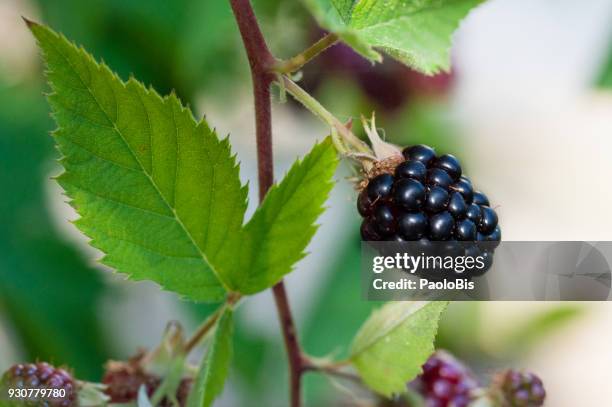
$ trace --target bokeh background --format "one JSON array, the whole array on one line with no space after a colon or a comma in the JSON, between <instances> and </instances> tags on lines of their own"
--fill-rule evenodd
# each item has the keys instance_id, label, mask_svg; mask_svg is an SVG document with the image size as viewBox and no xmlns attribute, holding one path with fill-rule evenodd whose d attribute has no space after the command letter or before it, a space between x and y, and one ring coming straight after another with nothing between
<instances>
[{"instance_id":1,"label":"bokeh background","mask_svg":"<svg viewBox=\"0 0 612 407\"><path fill-rule=\"evenodd\" d=\"M38 359L71 366L79 377L99 381L104 360L126 358L139 348L155 346L169 320L178 320L190 331L209 313L213 306L187 303L149 283L132 283L95 264L97 254L67 220L76 218L51 177L60 172L49 131L54 128L42 93L47 90L35 44L19 15L45 22L82 45L126 79L131 74L165 94L173 90L222 134L229 134L241 162L241 175L256 197L256 164L249 74L242 48L227 2L196 0L0 0L0 372L15 362ZM605 0L491 0L469 15L455 36L453 74L426 78L390 61L373 67L342 46L333 48L304 70L301 83L343 120L375 110L388 140L401 144L425 142L462 158L466 171L498 207L505 240L611 240L612 223L610 176L612 167L612 61L612 2ZM542 375L549 393L548 407L612 406L612 350L612 305L603 303L452 303L442 322L438 343L469 362L483 378L500 366L526 367ZM350 339L375 305L360 299L358 216L354 208L355 195L342 173L307 257L288 278L288 289L305 350L316 356L345 354ZM239 310L232 373L218 406L280 407L287 405L286 362L271 295L266 292L249 299ZM275 55L290 57L322 34L297 0L254 0L256 9ZM274 107L274 140L277 177L328 131L290 100ZM355 396L341 384L310 374L306 379L307 406L334 405Z\"/></svg>"}]
</instances>

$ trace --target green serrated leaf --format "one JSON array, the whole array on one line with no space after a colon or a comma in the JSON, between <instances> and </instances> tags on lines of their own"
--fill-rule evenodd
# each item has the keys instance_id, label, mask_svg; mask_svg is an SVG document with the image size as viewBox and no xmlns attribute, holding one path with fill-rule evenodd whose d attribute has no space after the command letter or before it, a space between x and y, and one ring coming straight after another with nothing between
<instances>
[{"instance_id":1,"label":"green serrated leaf","mask_svg":"<svg viewBox=\"0 0 612 407\"><path fill-rule=\"evenodd\" d=\"M217 301L224 297L225 291L216 268L229 253L235 253L246 206L247 191L240 183L239 170L227 139L220 140L203 119L197 123L191 114L173 94L163 98L133 79L123 82L103 64L98 64L91 56L48 28L34 23L28 23L44 53L53 92L48 98L59 127L54 135L63 157L61 162L66 170L58 179L81 218L76 223L77 227L92 239L90 244L105 253L102 262L135 280L150 279L171 290L194 300Z\"/></svg>"},{"instance_id":2,"label":"green serrated leaf","mask_svg":"<svg viewBox=\"0 0 612 407\"><path fill-rule=\"evenodd\" d=\"M440 315L446 306L447 302L394 302L387 304L378 310L374 311L358 332L351 347L351 360L361 376L365 384L375 391L387 397L403 393L407 382L419 374L421 367L434 350L434 342Z\"/></svg>"},{"instance_id":3,"label":"green serrated leaf","mask_svg":"<svg viewBox=\"0 0 612 407\"><path fill-rule=\"evenodd\" d=\"M380 61L380 56L375 49L379 49L405 64L426 74L433 74L450 69L450 51L453 33L457 28L460 22L472 9L484 0L304 0L323 28L337 33L345 42L365 57L374 61Z\"/></svg>"},{"instance_id":4,"label":"green serrated leaf","mask_svg":"<svg viewBox=\"0 0 612 407\"><path fill-rule=\"evenodd\" d=\"M244 257L239 271L232 273L230 287L244 294L252 294L271 287L292 270L293 265L306 255L304 251L317 229L316 220L324 210L323 206L333 186L332 178L338 163L336 151L329 136L322 142L316 145L302 160L295 163L281 182L271 188L262 204L245 227L242 241Z\"/></svg>"},{"instance_id":5,"label":"green serrated leaf","mask_svg":"<svg viewBox=\"0 0 612 407\"><path fill-rule=\"evenodd\" d=\"M233 327L233 313L232 309L228 307L224 311L219 320L215 329L215 333L211 345L203 359L200 367L191 393L188 398L187 407L207 407L211 405L215 398L219 396L223 389L226 378L228 374L233 351L232 349Z\"/></svg>"}]
</instances>

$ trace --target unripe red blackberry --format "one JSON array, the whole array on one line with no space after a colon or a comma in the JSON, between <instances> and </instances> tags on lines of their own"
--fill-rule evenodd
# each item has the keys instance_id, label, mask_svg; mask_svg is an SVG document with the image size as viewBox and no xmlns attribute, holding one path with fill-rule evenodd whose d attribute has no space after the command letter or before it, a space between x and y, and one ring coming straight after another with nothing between
<instances>
[{"instance_id":1,"label":"unripe red blackberry","mask_svg":"<svg viewBox=\"0 0 612 407\"><path fill-rule=\"evenodd\" d=\"M498 376L497 381L497 385L503 396L505 407L538 407L543 406L546 394L543 384L540 378L534 374L529 372L521 372L510 369Z\"/></svg>"},{"instance_id":2,"label":"unripe red blackberry","mask_svg":"<svg viewBox=\"0 0 612 407\"><path fill-rule=\"evenodd\" d=\"M0 381L0 388L2 392L2 397L5 397L11 389L35 389L46 390L44 395L32 393L32 397L24 398L13 397L12 399L21 401L24 406L65 407L77 406L77 387L76 382L70 373L63 369L55 367L45 362L40 362L35 364L18 364L11 367L2 377Z\"/></svg>"},{"instance_id":3,"label":"unripe red blackberry","mask_svg":"<svg viewBox=\"0 0 612 407\"><path fill-rule=\"evenodd\" d=\"M468 369L461 363L445 351L437 351L431 356L423 366L423 373L408 385L421 394L427 407L466 407L470 403L471 397L471 392L478 387L478 383Z\"/></svg>"},{"instance_id":4,"label":"unripe red blackberry","mask_svg":"<svg viewBox=\"0 0 612 407\"><path fill-rule=\"evenodd\" d=\"M141 355L131 359L127 362L109 362L106 367L106 371L101 382L106 385L105 393L109 396L112 403L127 403L137 400L139 390L144 384L148 396L151 397L160 385L162 381L161 378L144 371L140 365ZM176 398L181 406L185 406L194 380L190 378L183 378L177 390ZM168 407L172 406L170 401L164 399L159 405L163 407Z\"/></svg>"}]
</instances>

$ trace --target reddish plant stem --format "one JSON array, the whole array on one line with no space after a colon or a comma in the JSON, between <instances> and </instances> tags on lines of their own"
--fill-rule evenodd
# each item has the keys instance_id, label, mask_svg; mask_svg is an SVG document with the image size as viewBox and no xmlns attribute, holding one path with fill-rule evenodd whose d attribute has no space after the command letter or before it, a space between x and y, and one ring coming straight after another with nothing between
<instances>
[{"instance_id":1,"label":"reddish plant stem","mask_svg":"<svg viewBox=\"0 0 612 407\"><path fill-rule=\"evenodd\" d=\"M270 86L275 77L271 69L277 61L270 52L260 29L255 15L249 0L229 0L244 44L251 69L254 93L256 132L259 188L259 196L261 202L273 183L273 161L272 138L271 107ZM282 280L273 287L273 291L288 358L290 370L290 393L291 407L301 407L301 377L304 371L304 360L298 339L284 284Z\"/></svg>"},{"instance_id":2,"label":"reddish plant stem","mask_svg":"<svg viewBox=\"0 0 612 407\"><path fill-rule=\"evenodd\" d=\"M273 161L272 138L271 111L270 86L275 77L270 71L270 67L275 63L275 59L270 52L258 24L249 0L229 0L246 50L251 71L254 93L258 170L260 202L264 198L268 190L273 185Z\"/></svg>"},{"instance_id":3,"label":"reddish plant stem","mask_svg":"<svg viewBox=\"0 0 612 407\"><path fill-rule=\"evenodd\" d=\"M306 370L306 364L298 339L296 330L283 281L282 280L272 288L277 308L288 358L290 369L290 407L301 407L301 381L302 375Z\"/></svg>"}]
</instances>

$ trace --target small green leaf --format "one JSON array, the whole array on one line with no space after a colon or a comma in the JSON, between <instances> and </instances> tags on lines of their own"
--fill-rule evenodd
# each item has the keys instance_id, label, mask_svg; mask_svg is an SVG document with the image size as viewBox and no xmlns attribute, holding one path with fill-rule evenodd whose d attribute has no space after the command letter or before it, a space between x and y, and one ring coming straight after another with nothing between
<instances>
[{"instance_id":1,"label":"small green leaf","mask_svg":"<svg viewBox=\"0 0 612 407\"><path fill-rule=\"evenodd\" d=\"M232 309L228 307L224 311L216 325L214 336L210 346L202 360L192 391L188 398L187 407L207 407L211 405L215 398L219 396L223 389L226 378L228 374L233 351L232 348L233 326L233 313Z\"/></svg>"},{"instance_id":2,"label":"small green leaf","mask_svg":"<svg viewBox=\"0 0 612 407\"><path fill-rule=\"evenodd\" d=\"M417 376L426 360L434 352L434 341L437 330L439 318L448 303L444 302L394 302L387 304L373 313L360 329L353 342L351 349L351 360L366 384L375 391L387 397L403 393L407 382Z\"/></svg>"},{"instance_id":3,"label":"small green leaf","mask_svg":"<svg viewBox=\"0 0 612 407\"><path fill-rule=\"evenodd\" d=\"M223 265L226 257L239 251L239 238L246 206L247 191L240 183L238 166L231 152L228 139L220 140L204 120L197 122L174 94L164 98L133 79L123 82L103 64L98 64L91 56L48 28L29 21L29 26L44 53L48 69L47 75L53 91L48 98L59 129L53 134L63 156L61 163L66 170L58 179L81 218L76 223L77 227L91 239L91 245L106 253L101 262L136 280L153 280L166 288L194 300L217 301L223 299L226 289L219 279L219 265Z\"/></svg>"},{"instance_id":4,"label":"small green leaf","mask_svg":"<svg viewBox=\"0 0 612 407\"><path fill-rule=\"evenodd\" d=\"M322 27L336 33L350 46L365 57L374 61L381 61L381 56L375 49L381 50L405 64L426 74L433 74L450 69L450 51L453 33L457 28L460 22L472 9L484 0L303 0L309 8Z\"/></svg>"},{"instance_id":5,"label":"small green leaf","mask_svg":"<svg viewBox=\"0 0 612 407\"><path fill-rule=\"evenodd\" d=\"M230 283L231 288L245 294L252 294L271 287L292 270L293 265L306 255L304 251L317 229L316 220L324 210L323 206L333 186L332 178L338 163L336 151L330 137L316 145L302 160L295 163L281 182L271 188L262 204L245 227L242 242L243 259L239 271L226 278Z\"/></svg>"}]
</instances>

